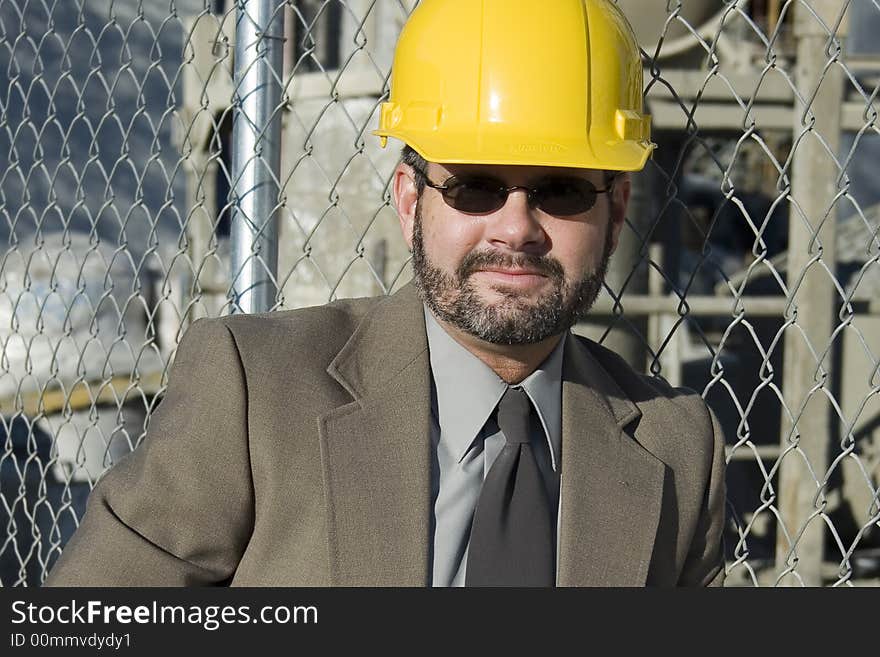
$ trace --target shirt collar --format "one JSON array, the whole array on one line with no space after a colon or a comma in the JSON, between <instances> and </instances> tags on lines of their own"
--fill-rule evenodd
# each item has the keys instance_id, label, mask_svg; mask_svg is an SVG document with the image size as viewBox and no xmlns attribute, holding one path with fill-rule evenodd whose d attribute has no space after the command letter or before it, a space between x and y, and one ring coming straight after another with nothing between
<instances>
[{"instance_id":1,"label":"shirt collar","mask_svg":"<svg viewBox=\"0 0 880 657\"><path fill-rule=\"evenodd\" d=\"M537 411L549 443L553 470L559 472L558 464L561 447L561 378L565 340L564 335L549 356L520 384L529 396Z\"/></svg>"},{"instance_id":2,"label":"shirt collar","mask_svg":"<svg viewBox=\"0 0 880 657\"><path fill-rule=\"evenodd\" d=\"M451 337L425 306L426 330L432 374L437 398L437 419L440 429L440 439L448 444L460 463L509 386L494 371ZM519 385L526 391L537 411L550 446L552 466L557 472L561 445L561 377L565 339L561 339L547 359Z\"/></svg>"}]
</instances>

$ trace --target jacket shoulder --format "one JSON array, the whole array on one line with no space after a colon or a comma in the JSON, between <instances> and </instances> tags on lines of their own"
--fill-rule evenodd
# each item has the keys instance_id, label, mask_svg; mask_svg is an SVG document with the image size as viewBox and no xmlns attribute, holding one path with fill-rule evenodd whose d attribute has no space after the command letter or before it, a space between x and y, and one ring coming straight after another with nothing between
<instances>
[{"instance_id":1,"label":"jacket shoulder","mask_svg":"<svg viewBox=\"0 0 880 657\"><path fill-rule=\"evenodd\" d=\"M648 375L638 372L617 353L587 338L579 337L581 341L628 398L634 402L642 413L640 424L643 431L636 431L639 441L653 448L658 436L664 436L662 441L668 445L670 437L686 437L691 448L698 447L711 454L716 440L724 438L716 435L716 425L713 421L713 415L706 402L698 392L686 387L674 387L661 377ZM665 451L661 446L655 446L661 451ZM652 429L649 436L645 429Z\"/></svg>"},{"instance_id":2,"label":"jacket shoulder","mask_svg":"<svg viewBox=\"0 0 880 657\"><path fill-rule=\"evenodd\" d=\"M369 310L386 297L366 297L338 300L322 305L283 311L232 315L215 318L203 318L195 321L188 331L209 334L227 329L241 352L250 352L266 348L288 351L305 348L311 351L331 351L335 354L345 344Z\"/></svg>"}]
</instances>

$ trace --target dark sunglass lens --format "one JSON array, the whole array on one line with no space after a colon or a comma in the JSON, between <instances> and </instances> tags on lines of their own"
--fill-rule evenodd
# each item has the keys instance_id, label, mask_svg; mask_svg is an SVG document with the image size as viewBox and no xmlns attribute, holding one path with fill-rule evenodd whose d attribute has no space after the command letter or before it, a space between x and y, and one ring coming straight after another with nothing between
<instances>
[{"instance_id":1,"label":"dark sunglass lens","mask_svg":"<svg viewBox=\"0 0 880 657\"><path fill-rule=\"evenodd\" d=\"M576 178L557 178L545 180L537 187L536 202L538 207L549 214L557 216L568 216L583 213L590 209L595 203L597 195L596 187L587 180Z\"/></svg>"},{"instance_id":2,"label":"dark sunglass lens","mask_svg":"<svg viewBox=\"0 0 880 657\"><path fill-rule=\"evenodd\" d=\"M486 214L496 211L504 205L506 197L503 187L499 182L488 179L464 179L451 184L444 197L450 206L461 212L469 214Z\"/></svg>"}]
</instances>

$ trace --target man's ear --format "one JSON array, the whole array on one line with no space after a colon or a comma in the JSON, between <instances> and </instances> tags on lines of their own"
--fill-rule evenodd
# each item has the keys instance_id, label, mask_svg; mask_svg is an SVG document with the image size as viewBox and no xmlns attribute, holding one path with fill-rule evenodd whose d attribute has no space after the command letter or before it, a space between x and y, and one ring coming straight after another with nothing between
<instances>
[{"instance_id":1,"label":"man's ear","mask_svg":"<svg viewBox=\"0 0 880 657\"><path fill-rule=\"evenodd\" d=\"M413 169L407 164L399 163L395 169L393 176L392 188L393 200L399 219L403 237L410 251L412 250L412 237L417 205L419 197Z\"/></svg>"},{"instance_id":2,"label":"man's ear","mask_svg":"<svg viewBox=\"0 0 880 657\"><path fill-rule=\"evenodd\" d=\"M621 231L625 223L626 214L631 191L631 175L627 172L623 172L618 174L613 184L613 188L610 197L610 228L612 231L612 253L617 248Z\"/></svg>"}]
</instances>

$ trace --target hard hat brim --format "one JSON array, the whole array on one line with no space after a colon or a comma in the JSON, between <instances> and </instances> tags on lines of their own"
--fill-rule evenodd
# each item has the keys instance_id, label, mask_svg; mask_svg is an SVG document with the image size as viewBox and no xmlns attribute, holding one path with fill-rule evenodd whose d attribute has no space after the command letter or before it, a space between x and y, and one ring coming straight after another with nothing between
<instances>
[{"instance_id":1,"label":"hard hat brim","mask_svg":"<svg viewBox=\"0 0 880 657\"><path fill-rule=\"evenodd\" d=\"M415 134L402 134L396 131L386 131L379 129L371 133L382 138L383 146L386 138L395 138L408 145L428 161L443 164L523 165L626 171L637 171L644 168L655 147L651 141L622 141L605 145L592 145L584 142L569 145L549 142L527 137L513 139L508 136L494 139L492 135L482 135L476 141L472 135L462 135L457 138L447 132L442 135L429 133ZM468 141L475 142L467 145Z\"/></svg>"}]
</instances>

